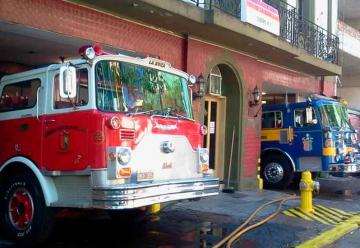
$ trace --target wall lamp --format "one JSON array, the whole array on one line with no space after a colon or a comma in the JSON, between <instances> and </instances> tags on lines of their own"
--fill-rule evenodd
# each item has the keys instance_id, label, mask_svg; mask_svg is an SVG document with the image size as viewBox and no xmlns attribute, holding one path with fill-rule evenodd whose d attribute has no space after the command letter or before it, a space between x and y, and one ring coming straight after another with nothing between
<instances>
[{"instance_id":1,"label":"wall lamp","mask_svg":"<svg viewBox=\"0 0 360 248\"><path fill-rule=\"evenodd\" d=\"M249 105L250 107L257 106L260 102L260 95L261 97L260 93L261 94L258 87L256 86L258 85L256 85L251 94L252 94L253 98L253 100L251 101L249 101Z\"/></svg>"},{"instance_id":2,"label":"wall lamp","mask_svg":"<svg viewBox=\"0 0 360 248\"><path fill-rule=\"evenodd\" d=\"M200 74L197 79L194 85L193 86L192 95L193 99L199 97L199 98L204 96L205 94L205 79L203 75L201 74Z\"/></svg>"}]
</instances>

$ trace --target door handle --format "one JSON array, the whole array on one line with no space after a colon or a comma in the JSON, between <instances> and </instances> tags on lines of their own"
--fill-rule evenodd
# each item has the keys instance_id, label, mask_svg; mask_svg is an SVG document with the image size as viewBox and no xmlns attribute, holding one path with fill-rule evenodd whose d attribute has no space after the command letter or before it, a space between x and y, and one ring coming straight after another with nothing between
<instances>
[{"instance_id":1,"label":"door handle","mask_svg":"<svg viewBox=\"0 0 360 248\"><path fill-rule=\"evenodd\" d=\"M45 123L50 124L50 123L54 123L57 122L53 119L49 119L45 120Z\"/></svg>"}]
</instances>

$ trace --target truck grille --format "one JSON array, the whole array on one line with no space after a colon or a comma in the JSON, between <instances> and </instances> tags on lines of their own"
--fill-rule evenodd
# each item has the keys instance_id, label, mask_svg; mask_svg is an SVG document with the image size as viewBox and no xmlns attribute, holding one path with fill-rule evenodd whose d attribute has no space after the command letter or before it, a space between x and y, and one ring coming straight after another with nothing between
<instances>
[{"instance_id":1,"label":"truck grille","mask_svg":"<svg viewBox=\"0 0 360 248\"><path fill-rule=\"evenodd\" d=\"M135 136L135 131L131 129L120 129L120 139L123 140L134 140Z\"/></svg>"}]
</instances>

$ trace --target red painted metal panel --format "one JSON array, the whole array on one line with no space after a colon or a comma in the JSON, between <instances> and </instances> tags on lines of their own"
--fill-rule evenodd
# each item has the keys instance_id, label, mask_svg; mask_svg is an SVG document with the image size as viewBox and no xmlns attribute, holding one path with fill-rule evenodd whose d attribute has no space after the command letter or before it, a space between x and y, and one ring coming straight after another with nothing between
<instances>
[{"instance_id":1,"label":"red painted metal panel","mask_svg":"<svg viewBox=\"0 0 360 248\"><path fill-rule=\"evenodd\" d=\"M182 135L186 136L194 151L197 147L202 146L202 137L200 134L200 124L196 122L160 117L151 117L146 115L130 116L122 114L106 113L94 110L45 115L38 121L34 118L25 118L13 120L1 121L0 126L1 133L0 146L1 151L0 158L1 163L14 156L20 155L25 156L34 161L37 165L42 166L48 171L57 170L63 171L70 170L83 170L89 166L92 168L105 168L107 159L106 155L108 146L127 146L135 149L145 135L151 134ZM114 116L119 117L121 122L121 129L112 129L109 124L109 119ZM121 139L121 130L132 134L130 140L128 135Z\"/></svg>"},{"instance_id":2,"label":"red painted metal panel","mask_svg":"<svg viewBox=\"0 0 360 248\"><path fill-rule=\"evenodd\" d=\"M32 117L27 117L29 118L24 118L4 121L0 121L0 164L4 163L8 159L15 156L24 156L30 159L36 163L36 164L40 164L41 158L41 151L42 137L41 133L42 127L42 122Z\"/></svg>"}]
</instances>

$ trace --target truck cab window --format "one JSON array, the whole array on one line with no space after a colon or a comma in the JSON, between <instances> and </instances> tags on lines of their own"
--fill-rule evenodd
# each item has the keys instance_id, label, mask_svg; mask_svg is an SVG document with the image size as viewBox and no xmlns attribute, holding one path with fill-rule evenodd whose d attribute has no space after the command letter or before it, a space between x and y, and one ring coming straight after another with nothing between
<instances>
[{"instance_id":1,"label":"truck cab window","mask_svg":"<svg viewBox=\"0 0 360 248\"><path fill-rule=\"evenodd\" d=\"M280 111L277 111L273 112L264 112L262 115L262 128L282 128L283 126L282 112Z\"/></svg>"},{"instance_id":2,"label":"truck cab window","mask_svg":"<svg viewBox=\"0 0 360 248\"><path fill-rule=\"evenodd\" d=\"M316 120L316 118L314 110L311 108L305 108L303 109L296 109L294 112L294 126L297 127L305 127L310 126L315 124L314 120Z\"/></svg>"},{"instance_id":3,"label":"truck cab window","mask_svg":"<svg viewBox=\"0 0 360 248\"><path fill-rule=\"evenodd\" d=\"M41 83L39 79L31 79L33 80L28 80L7 85L3 89L1 96L0 103L0 112L19 110L31 108L35 106L37 101L36 96L37 98L37 89L40 87Z\"/></svg>"},{"instance_id":4,"label":"truck cab window","mask_svg":"<svg viewBox=\"0 0 360 248\"><path fill-rule=\"evenodd\" d=\"M69 108L76 106L83 106L87 105L88 101L88 70L83 68L84 69L78 69L76 73L77 81L77 94L75 98L73 99L60 97L59 82L59 74L57 74L54 78L54 96L53 103L54 109L58 109Z\"/></svg>"}]
</instances>

